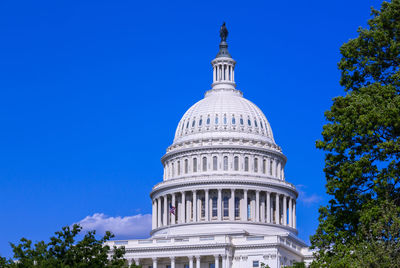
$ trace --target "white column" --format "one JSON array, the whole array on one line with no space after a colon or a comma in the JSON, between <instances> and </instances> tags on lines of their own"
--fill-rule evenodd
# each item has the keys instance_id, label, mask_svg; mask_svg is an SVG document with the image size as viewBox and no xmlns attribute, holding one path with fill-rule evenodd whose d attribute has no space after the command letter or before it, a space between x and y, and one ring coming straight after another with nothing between
<instances>
[{"instance_id":1,"label":"white column","mask_svg":"<svg viewBox=\"0 0 400 268\"><path fill-rule=\"evenodd\" d=\"M267 219L267 223L271 223L271 207L270 196L270 192L267 192L266 195L266 203Z\"/></svg>"},{"instance_id":2,"label":"white column","mask_svg":"<svg viewBox=\"0 0 400 268\"><path fill-rule=\"evenodd\" d=\"M232 82L236 81L234 79L234 68L232 68ZM232 67L233 67L233 66L232 65Z\"/></svg>"},{"instance_id":3,"label":"white column","mask_svg":"<svg viewBox=\"0 0 400 268\"><path fill-rule=\"evenodd\" d=\"M222 189L218 189L218 199L217 204L218 216L218 220L221 221L222 219L222 202L221 204L222 200Z\"/></svg>"},{"instance_id":4,"label":"white column","mask_svg":"<svg viewBox=\"0 0 400 268\"><path fill-rule=\"evenodd\" d=\"M213 84L216 80L216 69L214 64L213 69Z\"/></svg>"},{"instance_id":5,"label":"white column","mask_svg":"<svg viewBox=\"0 0 400 268\"><path fill-rule=\"evenodd\" d=\"M200 260L200 256L196 256L196 268L200 268L201 266Z\"/></svg>"},{"instance_id":6,"label":"white column","mask_svg":"<svg viewBox=\"0 0 400 268\"><path fill-rule=\"evenodd\" d=\"M219 255L214 255L215 261L215 268L219 268Z\"/></svg>"},{"instance_id":7,"label":"white column","mask_svg":"<svg viewBox=\"0 0 400 268\"><path fill-rule=\"evenodd\" d=\"M180 215L181 213L181 223L185 223L186 221L185 222L186 217L185 215L186 209L186 205L185 192L181 192L182 200L181 211Z\"/></svg>"},{"instance_id":8,"label":"white column","mask_svg":"<svg viewBox=\"0 0 400 268\"><path fill-rule=\"evenodd\" d=\"M226 268L226 258L227 256L226 255L222 255L222 268Z\"/></svg>"},{"instance_id":9,"label":"white column","mask_svg":"<svg viewBox=\"0 0 400 268\"><path fill-rule=\"evenodd\" d=\"M229 65L224 65L225 67L225 81L229 79L228 66Z\"/></svg>"},{"instance_id":10,"label":"white column","mask_svg":"<svg viewBox=\"0 0 400 268\"><path fill-rule=\"evenodd\" d=\"M293 220L292 205L292 199L293 198L289 197L289 226L292 227L293 227Z\"/></svg>"},{"instance_id":11,"label":"white column","mask_svg":"<svg viewBox=\"0 0 400 268\"><path fill-rule=\"evenodd\" d=\"M157 268L157 258L153 258L152 261L153 259L153 268Z\"/></svg>"},{"instance_id":12,"label":"white column","mask_svg":"<svg viewBox=\"0 0 400 268\"><path fill-rule=\"evenodd\" d=\"M265 206L265 202L266 202L265 198L265 194L262 195L264 198L261 199L260 208L260 212L261 222L264 223L265 223L265 210L266 212Z\"/></svg>"},{"instance_id":13,"label":"white column","mask_svg":"<svg viewBox=\"0 0 400 268\"><path fill-rule=\"evenodd\" d=\"M209 221L209 212L210 214L209 209L209 190L207 189L205 189L205 221Z\"/></svg>"},{"instance_id":14,"label":"white column","mask_svg":"<svg viewBox=\"0 0 400 268\"><path fill-rule=\"evenodd\" d=\"M154 198L152 205L152 229L156 229L157 227L157 220L156 216L157 218L156 207L156 201Z\"/></svg>"},{"instance_id":15,"label":"white column","mask_svg":"<svg viewBox=\"0 0 400 268\"><path fill-rule=\"evenodd\" d=\"M231 197L230 201L229 216L230 220L233 221L235 220L235 189L231 189Z\"/></svg>"},{"instance_id":16,"label":"white column","mask_svg":"<svg viewBox=\"0 0 400 268\"><path fill-rule=\"evenodd\" d=\"M175 224L176 222L176 210L175 208L175 213L173 214L171 214L171 224ZM172 205L173 206L176 208L176 207L175 192L174 194L173 192L172 197L172 201L171 199Z\"/></svg>"},{"instance_id":17,"label":"white column","mask_svg":"<svg viewBox=\"0 0 400 268\"><path fill-rule=\"evenodd\" d=\"M171 257L170 258L171 264L171 268L175 268L175 257L173 256Z\"/></svg>"},{"instance_id":18,"label":"white column","mask_svg":"<svg viewBox=\"0 0 400 268\"><path fill-rule=\"evenodd\" d=\"M293 200L293 228L296 228L296 219L297 221L296 216L296 202L297 201Z\"/></svg>"},{"instance_id":19,"label":"white column","mask_svg":"<svg viewBox=\"0 0 400 268\"><path fill-rule=\"evenodd\" d=\"M280 194L276 193L276 206L275 217L276 221L275 222L276 224L280 224L280 216L279 209L280 211L279 204L279 195Z\"/></svg>"},{"instance_id":20,"label":"white column","mask_svg":"<svg viewBox=\"0 0 400 268\"><path fill-rule=\"evenodd\" d=\"M244 189L244 198L243 196L244 201L244 205L243 214L242 213L243 217L242 219L245 221L249 220L248 219L248 202L247 189Z\"/></svg>"},{"instance_id":21,"label":"white column","mask_svg":"<svg viewBox=\"0 0 400 268\"><path fill-rule=\"evenodd\" d=\"M140 259L138 258L134 258L134 262L136 266L139 266L140 264Z\"/></svg>"},{"instance_id":22,"label":"white column","mask_svg":"<svg viewBox=\"0 0 400 268\"><path fill-rule=\"evenodd\" d=\"M272 164L273 165L272 168L272 177L276 178L276 161L274 158Z\"/></svg>"},{"instance_id":23,"label":"white column","mask_svg":"<svg viewBox=\"0 0 400 268\"><path fill-rule=\"evenodd\" d=\"M169 225L168 224L167 220L168 218L168 208L167 195L164 195L163 198L164 202L163 205L164 203L163 211L164 209L163 214L164 212L163 217L163 226Z\"/></svg>"},{"instance_id":24,"label":"white column","mask_svg":"<svg viewBox=\"0 0 400 268\"><path fill-rule=\"evenodd\" d=\"M189 258L189 268L193 268L193 256L192 256L187 257Z\"/></svg>"},{"instance_id":25,"label":"white column","mask_svg":"<svg viewBox=\"0 0 400 268\"><path fill-rule=\"evenodd\" d=\"M260 207L260 199L259 192L260 194L259 190L256 190L256 198L255 213L255 221L258 222L259 222L259 217L260 219L259 215Z\"/></svg>"},{"instance_id":26,"label":"white column","mask_svg":"<svg viewBox=\"0 0 400 268\"><path fill-rule=\"evenodd\" d=\"M192 203L193 215L192 213L193 217L193 222L196 222L197 220L197 192L198 191L194 190L192 192L192 197L193 201Z\"/></svg>"},{"instance_id":27,"label":"white column","mask_svg":"<svg viewBox=\"0 0 400 268\"><path fill-rule=\"evenodd\" d=\"M161 202L161 197L160 197L158 198L157 199L157 206L158 204L157 213L158 222L157 226L158 228L162 226L161 211L162 213Z\"/></svg>"},{"instance_id":28,"label":"white column","mask_svg":"<svg viewBox=\"0 0 400 268\"><path fill-rule=\"evenodd\" d=\"M286 227L287 223L287 198L284 194L283 199L283 225L285 225Z\"/></svg>"}]
</instances>

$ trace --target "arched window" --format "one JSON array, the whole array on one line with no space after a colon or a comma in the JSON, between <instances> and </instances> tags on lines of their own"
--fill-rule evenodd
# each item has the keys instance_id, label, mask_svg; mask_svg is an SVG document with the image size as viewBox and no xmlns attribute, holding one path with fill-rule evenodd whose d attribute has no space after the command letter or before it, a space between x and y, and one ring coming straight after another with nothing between
<instances>
[{"instance_id":1,"label":"arched window","mask_svg":"<svg viewBox=\"0 0 400 268\"><path fill-rule=\"evenodd\" d=\"M263 159L263 173L266 174L266 161L267 160Z\"/></svg>"},{"instance_id":2,"label":"arched window","mask_svg":"<svg viewBox=\"0 0 400 268\"><path fill-rule=\"evenodd\" d=\"M273 176L272 175L273 165L273 160L270 160L270 168L269 175Z\"/></svg>"},{"instance_id":3,"label":"arched window","mask_svg":"<svg viewBox=\"0 0 400 268\"><path fill-rule=\"evenodd\" d=\"M171 164L172 173L172 177L173 177L175 176L174 172L175 174L174 163Z\"/></svg>"},{"instance_id":4,"label":"arched window","mask_svg":"<svg viewBox=\"0 0 400 268\"><path fill-rule=\"evenodd\" d=\"M189 121L187 121L186 128L190 127L189 126Z\"/></svg>"},{"instance_id":5,"label":"arched window","mask_svg":"<svg viewBox=\"0 0 400 268\"><path fill-rule=\"evenodd\" d=\"M264 126L263 128L263 122L261 120L260 125L263 130Z\"/></svg>"},{"instance_id":6,"label":"arched window","mask_svg":"<svg viewBox=\"0 0 400 268\"><path fill-rule=\"evenodd\" d=\"M234 205L235 210L234 208L235 214L235 218L240 217L240 198L236 197L235 198L235 207Z\"/></svg>"},{"instance_id":7,"label":"arched window","mask_svg":"<svg viewBox=\"0 0 400 268\"><path fill-rule=\"evenodd\" d=\"M225 114L224 116L224 123L226 126L227 122L227 118Z\"/></svg>"},{"instance_id":8,"label":"arched window","mask_svg":"<svg viewBox=\"0 0 400 268\"><path fill-rule=\"evenodd\" d=\"M240 118L240 124L243 125L244 123L243 118Z\"/></svg>"},{"instance_id":9,"label":"arched window","mask_svg":"<svg viewBox=\"0 0 400 268\"><path fill-rule=\"evenodd\" d=\"M234 158L234 170L237 171L239 170L239 158L240 157L236 156Z\"/></svg>"},{"instance_id":10,"label":"arched window","mask_svg":"<svg viewBox=\"0 0 400 268\"><path fill-rule=\"evenodd\" d=\"M227 171L228 169L228 156L224 156L223 161L224 171Z\"/></svg>"},{"instance_id":11,"label":"arched window","mask_svg":"<svg viewBox=\"0 0 400 268\"><path fill-rule=\"evenodd\" d=\"M245 171L249 171L249 158L247 157L245 157L244 161L245 159L244 163L245 162L244 164L245 168L244 166Z\"/></svg>"},{"instance_id":12,"label":"arched window","mask_svg":"<svg viewBox=\"0 0 400 268\"><path fill-rule=\"evenodd\" d=\"M180 165L180 161L178 161L177 164L177 171L178 177L180 174L180 168L181 170Z\"/></svg>"},{"instance_id":13,"label":"arched window","mask_svg":"<svg viewBox=\"0 0 400 268\"><path fill-rule=\"evenodd\" d=\"M184 164L185 162L185 168L184 166L185 170L185 174L189 173L188 172L188 159L185 159Z\"/></svg>"},{"instance_id":14,"label":"arched window","mask_svg":"<svg viewBox=\"0 0 400 268\"><path fill-rule=\"evenodd\" d=\"M202 124L202 119L200 119L199 122L199 126L203 125Z\"/></svg>"},{"instance_id":15,"label":"arched window","mask_svg":"<svg viewBox=\"0 0 400 268\"><path fill-rule=\"evenodd\" d=\"M228 217L229 215L229 198L226 196L224 196L223 199L223 215L224 217Z\"/></svg>"},{"instance_id":16,"label":"arched window","mask_svg":"<svg viewBox=\"0 0 400 268\"><path fill-rule=\"evenodd\" d=\"M202 162L202 169L203 171L207 171L207 157L203 157Z\"/></svg>"},{"instance_id":17,"label":"arched window","mask_svg":"<svg viewBox=\"0 0 400 268\"><path fill-rule=\"evenodd\" d=\"M258 121L254 120L255 127L258 127L257 122Z\"/></svg>"},{"instance_id":18,"label":"arched window","mask_svg":"<svg viewBox=\"0 0 400 268\"><path fill-rule=\"evenodd\" d=\"M218 216L217 205L218 199L217 197L213 197L212 200L212 217L216 217Z\"/></svg>"},{"instance_id":19,"label":"arched window","mask_svg":"<svg viewBox=\"0 0 400 268\"><path fill-rule=\"evenodd\" d=\"M248 125L251 126L251 121L252 120L248 119Z\"/></svg>"},{"instance_id":20,"label":"arched window","mask_svg":"<svg viewBox=\"0 0 400 268\"><path fill-rule=\"evenodd\" d=\"M258 158L254 158L254 172L258 172Z\"/></svg>"},{"instance_id":21,"label":"arched window","mask_svg":"<svg viewBox=\"0 0 400 268\"><path fill-rule=\"evenodd\" d=\"M217 156L214 156L213 159L213 170L216 171L218 167L218 165Z\"/></svg>"},{"instance_id":22,"label":"arched window","mask_svg":"<svg viewBox=\"0 0 400 268\"><path fill-rule=\"evenodd\" d=\"M208 116L206 123L208 126L210 123L210 118Z\"/></svg>"},{"instance_id":23,"label":"arched window","mask_svg":"<svg viewBox=\"0 0 400 268\"><path fill-rule=\"evenodd\" d=\"M195 120L193 120L192 125L193 128L195 125Z\"/></svg>"},{"instance_id":24,"label":"arched window","mask_svg":"<svg viewBox=\"0 0 400 268\"><path fill-rule=\"evenodd\" d=\"M233 115L232 120L232 125L235 125L236 123L235 117Z\"/></svg>"},{"instance_id":25,"label":"arched window","mask_svg":"<svg viewBox=\"0 0 400 268\"><path fill-rule=\"evenodd\" d=\"M197 172L197 158L193 158L193 172Z\"/></svg>"},{"instance_id":26,"label":"arched window","mask_svg":"<svg viewBox=\"0 0 400 268\"><path fill-rule=\"evenodd\" d=\"M215 119L215 124L218 125L218 116L216 116Z\"/></svg>"}]
</instances>

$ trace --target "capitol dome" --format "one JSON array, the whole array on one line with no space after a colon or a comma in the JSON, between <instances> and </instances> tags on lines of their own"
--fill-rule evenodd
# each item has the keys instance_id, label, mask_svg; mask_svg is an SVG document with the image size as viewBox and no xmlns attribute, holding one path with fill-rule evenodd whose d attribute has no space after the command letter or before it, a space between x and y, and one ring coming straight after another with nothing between
<instances>
[{"instance_id":1,"label":"capitol dome","mask_svg":"<svg viewBox=\"0 0 400 268\"><path fill-rule=\"evenodd\" d=\"M245 137L254 140L262 141L266 143L274 144L273 134L270 125L262 111L254 104L242 96L242 92L232 88L224 89L212 89L205 93L205 98L193 105L184 115L180 121L176 130L174 143L179 143L192 140L201 139L206 140L208 139L221 138L241 139Z\"/></svg>"}]
</instances>

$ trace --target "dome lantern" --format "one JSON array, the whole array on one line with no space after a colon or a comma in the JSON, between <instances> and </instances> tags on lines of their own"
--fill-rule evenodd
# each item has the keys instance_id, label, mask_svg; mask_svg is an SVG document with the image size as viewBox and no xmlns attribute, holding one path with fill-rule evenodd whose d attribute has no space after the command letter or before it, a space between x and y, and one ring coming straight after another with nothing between
<instances>
[{"instance_id":1,"label":"dome lantern","mask_svg":"<svg viewBox=\"0 0 400 268\"><path fill-rule=\"evenodd\" d=\"M236 87L234 76L234 70L236 62L232 58L228 50L228 45L226 41L228 35L228 31L226 27L224 22L221 27L220 32L221 41L219 45L219 51L215 59L211 63L213 67L213 78L212 89L235 89Z\"/></svg>"}]
</instances>

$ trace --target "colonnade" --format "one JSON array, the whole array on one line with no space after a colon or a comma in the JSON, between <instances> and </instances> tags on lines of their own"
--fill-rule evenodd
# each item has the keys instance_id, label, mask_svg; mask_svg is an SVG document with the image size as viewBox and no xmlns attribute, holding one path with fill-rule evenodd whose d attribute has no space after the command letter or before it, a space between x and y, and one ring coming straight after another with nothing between
<instances>
[{"instance_id":1,"label":"colonnade","mask_svg":"<svg viewBox=\"0 0 400 268\"><path fill-rule=\"evenodd\" d=\"M232 63L228 63L220 62L219 63L215 63L213 66L213 83L217 82L222 81L234 82L234 66Z\"/></svg>"},{"instance_id":2,"label":"colonnade","mask_svg":"<svg viewBox=\"0 0 400 268\"><path fill-rule=\"evenodd\" d=\"M175 268L177 258L180 258L181 262L187 262L187 267L185 264L184 267L195 268L201 268L201 258L208 257L210 256L200 256L198 255L194 256L188 255L190 256L173 256L169 257L169 266L168 263L166 267ZM229 255L222 255L216 254L218 255L212 255L214 262L215 268L230 268L232 259ZM157 267L161 259L164 266L167 258L161 258L154 257L152 260L152 268L157 268ZM129 259L129 266L133 263L137 265L141 265L141 263L144 268L143 264L145 260L138 258ZM209 259L207 262L210 263Z\"/></svg>"},{"instance_id":3,"label":"colonnade","mask_svg":"<svg viewBox=\"0 0 400 268\"><path fill-rule=\"evenodd\" d=\"M198 222L219 221L246 221L262 223L273 223L296 228L296 199L289 195L266 191L235 188L220 188L216 189L204 189L200 190L184 191L163 195L153 199L152 214L152 228L154 229L170 225ZM172 207L175 213L171 213L171 209Z\"/></svg>"},{"instance_id":4,"label":"colonnade","mask_svg":"<svg viewBox=\"0 0 400 268\"><path fill-rule=\"evenodd\" d=\"M217 171L244 172L255 174L271 176L279 179L284 180L284 165L279 159L266 157L262 155L229 153L221 153L217 154L199 154L177 159L178 160L172 159L165 163L164 170L164 179L168 179L175 178L189 174L201 173Z\"/></svg>"}]
</instances>

